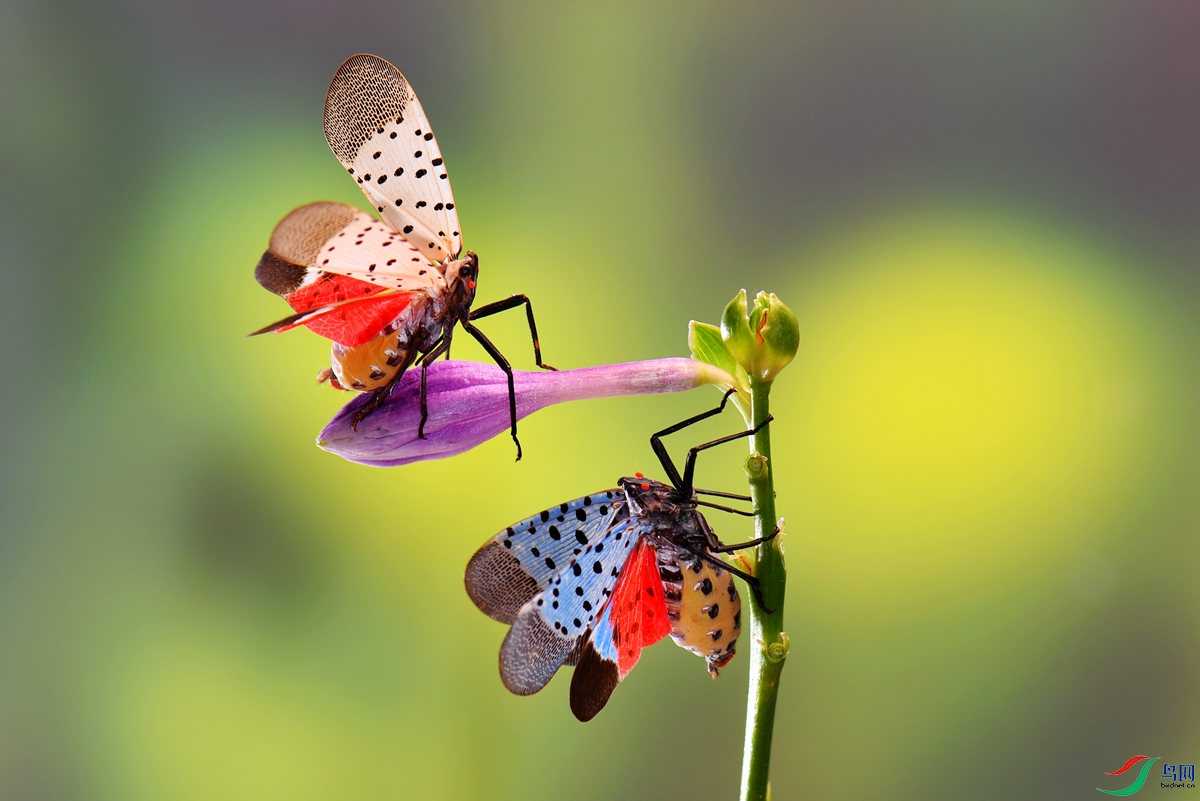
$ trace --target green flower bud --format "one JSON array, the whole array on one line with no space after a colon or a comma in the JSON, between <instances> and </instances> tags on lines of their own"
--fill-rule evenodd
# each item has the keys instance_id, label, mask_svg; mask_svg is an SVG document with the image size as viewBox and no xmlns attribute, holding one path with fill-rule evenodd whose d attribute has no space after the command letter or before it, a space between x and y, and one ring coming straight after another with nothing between
<instances>
[{"instance_id":1,"label":"green flower bud","mask_svg":"<svg viewBox=\"0 0 1200 801\"><path fill-rule=\"evenodd\" d=\"M796 316L772 293L759 292L752 304L748 304L744 288L725 308L721 323L721 336L728 350L754 380L769 382L794 358L799 342L799 330Z\"/></svg>"},{"instance_id":2,"label":"green flower bud","mask_svg":"<svg viewBox=\"0 0 1200 801\"><path fill-rule=\"evenodd\" d=\"M738 363L749 371L749 365L753 359L756 348L754 333L750 326L746 292L743 288L724 309L720 327L721 335L726 347Z\"/></svg>"}]
</instances>

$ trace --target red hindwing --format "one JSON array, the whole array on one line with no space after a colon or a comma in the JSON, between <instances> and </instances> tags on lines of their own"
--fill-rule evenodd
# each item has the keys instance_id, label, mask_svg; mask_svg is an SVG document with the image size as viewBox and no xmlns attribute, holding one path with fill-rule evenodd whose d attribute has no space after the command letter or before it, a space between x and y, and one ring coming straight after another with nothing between
<instances>
[{"instance_id":1,"label":"red hindwing","mask_svg":"<svg viewBox=\"0 0 1200 801\"><path fill-rule=\"evenodd\" d=\"M379 335L411 302L414 293L394 292L372 299L386 289L347 276L325 273L317 281L286 296L288 302L296 312L303 313L333 304L342 304L324 313L307 318L302 324L318 335L350 347L361 345ZM284 331L296 326L288 325L277 330ZM352 303L342 303L349 300L357 300Z\"/></svg>"},{"instance_id":2,"label":"red hindwing","mask_svg":"<svg viewBox=\"0 0 1200 801\"><path fill-rule=\"evenodd\" d=\"M639 542L625 563L613 592L610 617L613 628L613 640L618 650L618 668L621 679L637 664L642 649L656 643L670 633L671 624L668 618L663 583L658 571L656 550L644 541Z\"/></svg>"},{"instance_id":3,"label":"red hindwing","mask_svg":"<svg viewBox=\"0 0 1200 801\"><path fill-rule=\"evenodd\" d=\"M266 329L280 332L289 330L302 324L317 334L348 347L357 347L375 338L402 312L409 306L415 293L389 293L376 297L372 296L357 300L346 301L323 312L307 316L302 320Z\"/></svg>"}]
</instances>

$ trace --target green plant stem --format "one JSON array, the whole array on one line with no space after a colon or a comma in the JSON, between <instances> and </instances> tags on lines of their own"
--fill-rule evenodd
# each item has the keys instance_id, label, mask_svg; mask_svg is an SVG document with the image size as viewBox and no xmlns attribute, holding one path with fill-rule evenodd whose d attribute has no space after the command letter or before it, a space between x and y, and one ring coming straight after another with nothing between
<instances>
[{"instance_id":1,"label":"green plant stem","mask_svg":"<svg viewBox=\"0 0 1200 801\"><path fill-rule=\"evenodd\" d=\"M745 739L740 794L741 801L765 801L769 796L769 765L778 686L787 651L788 640L783 631L783 613L786 579L786 571L780 546L782 535L756 547L753 571L759 582L764 603L770 612L760 607L750 594L750 671ZM751 440L751 456L746 465L755 513L755 536L769 536L775 529L776 523L770 443L770 425L759 430ZM751 425L756 426L768 418L770 383L758 383L751 380Z\"/></svg>"}]
</instances>

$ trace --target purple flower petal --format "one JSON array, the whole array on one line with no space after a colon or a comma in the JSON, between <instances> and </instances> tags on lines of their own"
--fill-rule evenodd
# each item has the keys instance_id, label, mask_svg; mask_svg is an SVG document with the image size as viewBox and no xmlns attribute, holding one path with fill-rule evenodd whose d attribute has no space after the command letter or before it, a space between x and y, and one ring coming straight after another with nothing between
<instances>
[{"instance_id":1,"label":"purple flower petal","mask_svg":"<svg viewBox=\"0 0 1200 801\"><path fill-rule=\"evenodd\" d=\"M363 393L346 405L321 432L316 445L347 460L370 466L387 467L460 454L510 428L507 377L497 365L445 359L427 368L427 419L422 440L416 436L420 418L420 369L409 370L385 401L358 424L357 432L349 428L355 414L370 397ZM536 372L513 371L519 420L548 405L573 400L682 391L711 383L733 387L733 379L718 368L687 358L670 358L569 370Z\"/></svg>"}]
</instances>

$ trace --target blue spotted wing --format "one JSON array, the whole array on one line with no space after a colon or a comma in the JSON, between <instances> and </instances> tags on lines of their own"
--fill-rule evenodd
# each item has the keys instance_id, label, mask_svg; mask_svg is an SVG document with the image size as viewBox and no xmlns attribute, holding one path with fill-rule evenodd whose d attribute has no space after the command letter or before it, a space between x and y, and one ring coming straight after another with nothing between
<instances>
[{"instance_id":1,"label":"blue spotted wing","mask_svg":"<svg viewBox=\"0 0 1200 801\"><path fill-rule=\"evenodd\" d=\"M479 609L495 619L510 625L514 623L521 608L543 590L560 571L570 566L588 544L605 534L617 521L628 517L624 493L614 488L578 498L548 509L510 526L490 540L472 557L466 569L465 582L468 594Z\"/></svg>"},{"instance_id":2,"label":"blue spotted wing","mask_svg":"<svg viewBox=\"0 0 1200 801\"><path fill-rule=\"evenodd\" d=\"M626 517L617 521L583 549L570 565L556 574L545 587L522 606L501 647L499 663L502 681L509 690L520 695L528 695L541 690L563 664L574 662L604 611L629 556L639 539L641 527L634 521Z\"/></svg>"}]
</instances>

